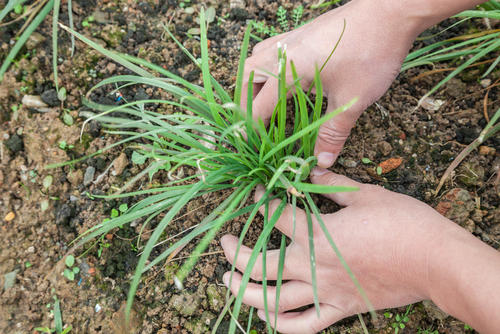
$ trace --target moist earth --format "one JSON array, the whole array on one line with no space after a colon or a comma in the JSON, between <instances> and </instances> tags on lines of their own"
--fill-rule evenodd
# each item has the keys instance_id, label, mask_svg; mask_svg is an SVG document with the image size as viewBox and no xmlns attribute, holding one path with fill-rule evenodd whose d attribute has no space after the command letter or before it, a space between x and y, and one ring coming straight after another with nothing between
<instances>
[{"instance_id":1,"label":"moist earth","mask_svg":"<svg viewBox=\"0 0 500 334\"><path fill-rule=\"evenodd\" d=\"M141 169L131 161L132 149L118 146L107 153L62 168L46 169L48 165L82 157L116 142L120 138L106 134L97 122L83 123L81 97L101 79L127 71L77 40L75 56L70 56L71 42L68 34L59 31L59 84L67 89L67 98L63 104L58 100L53 81L51 50L51 18L49 16L30 40L6 75L0 89L0 333L35 333L38 327L54 328L54 305L59 301L63 324L72 327L71 333L209 333L225 303L226 289L222 283L222 274L230 268L221 251L218 239L225 233L239 234L245 220L242 216L224 227L187 279L182 292L175 288L172 276L192 247L187 247L171 262L154 268L144 275L136 297L130 329L125 327L123 307L142 241L147 240L152 230L146 228L138 239L142 224L133 223L75 251L72 242L82 233L107 218L123 204L131 205L139 199L99 200L89 194L105 194L118 190ZM500 218L498 178L500 139L492 138L468 156L450 176L438 195L434 192L443 173L456 156L477 137L499 104L499 86L491 88L479 79L486 68L474 67L465 71L431 98L445 102L438 108L416 108L418 100L448 73L425 75L430 68L413 69L398 76L388 92L361 116L333 170L359 181L378 185L423 200L497 250L500 244ZM165 34L162 24L168 25L179 40L196 56L200 54L196 19L201 3L193 0L169 1L92 0L73 2L75 28L102 46L147 59L195 83L201 84L200 71ZM240 46L247 20L254 19L279 28L275 15L279 5L291 10L299 5L299 1L204 1L217 11L209 30L210 52L214 77L229 91L234 88ZM404 333L470 333L468 326L442 312L429 301L404 308L378 311L378 319L363 316L370 333L392 333L408 309ZM222 191L218 196L193 200L166 231L166 236L175 235L198 222L228 195ZM324 333L363 333L358 317L350 317L328 328ZM19 25L0 27L0 61L5 58ZM161 92L145 87L123 90L123 98L129 100L162 97ZM74 252L79 272L72 282L62 275L65 265L62 258L70 252ZM102 103L118 104L109 87L95 92L90 98ZM444 34L452 36L484 28L479 20L465 26L455 27ZM250 230L245 244L251 246L260 231L261 221L257 220ZM142 179L137 186L145 187L165 181L167 177L160 173L152 180ZM303 20L307 21L322 13L306 5ZM264 324L254 316L252 328L258 333L266 332ZM316 196L322 211L337 209L329 202ZM67 6L64 0L59 21L68 22ZM226 316L219 327L218 333L225 333L230 322ZM497 69L486 78L495 83L500 74ZM381 175L375 170L378 163L385 167ZM374 164L362 164L363 157L370 159ZM35 100L22 100L25 95L35 96ZM425 42L416 42L415 47L423 46ZM445 69L453 64L437 65ZM436 26L430 33L441 30Z\"/></svg>"}]
</instances>

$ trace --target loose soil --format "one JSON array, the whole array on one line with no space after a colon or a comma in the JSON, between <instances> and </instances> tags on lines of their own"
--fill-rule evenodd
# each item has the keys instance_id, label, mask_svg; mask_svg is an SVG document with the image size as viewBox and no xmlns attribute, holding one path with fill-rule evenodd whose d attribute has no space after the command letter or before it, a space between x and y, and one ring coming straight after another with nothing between
<instances>
[{"instance_id":1,"label":"loose soil","mask_svg":"<svg viewBox=\"0 0 500 334\"><path fill-rule=\"evenodd\" d=\"M0 298L0 333L35 333L35 327L54 327L53 305L55 296L59 299L63 322L73 327L71 333L123 333L123 305L138 256L136 245L142 222L115 231L96 243L88 252L77 251L80 272L72 282L61 275L65 265L61 260L79 234L110 216L111 210L125 203L132 204L136 199L110 201L91 199L86 193L104 194L117 189L141 169L131 162L131 150L125 147L115 148L109 153L68 167L46 170L45 166L94 152L116 141L116 137L104 134L97 123L87 125L80 140L82 97L98 80L127 71L77 41L75 57L70 58L70 37L60 31L59 77L68 94L63 107L54 98L53 74L51 68L51 18L47 18L10 70L0 86ZM333 170L363 182L379 184L391 190L410 195L431 205L488 244L498 249L500 245L500 215L497 178L500 161L500 139L493 138L471 154L449 178L438 197L433 192L447 167L463 148L477 137L486 123L484 107L490 115L499 104L499 87L488 90L488 99L484 100L486 91L479 81L483 68L472 68L453 80L434 97L446 102L437 110L415 109L418 99L445 75L440 74L413 79L428 69L422 67L400 75L387 93L360 118ZM196 26L196 12L200 5L195 1L161 1L91 0L73 1L76 29L105 47L148 59L196 83L200 83L200 72L164 33L161 23L169 25L188 49L199 56L198 37L186 33ZM226 233L238 234L244 221L242 217L227 225L188 278L182 293L175 289L172 277L182 260L159 266L145 274L136 298L132 324L135 333L208 333L224 304L225 289L220 278L229 267L219 247L219 237ZM209 29L210 49L215 78L227 89L233 89L240 44L247 19L254 19L276 25L275 13L280 3L290 9L298 5L299 1L239 1L208 1L218 14ZM413 304L403 332L471 333L464 324L438 310L431 302ZM200 221L227 194L221 193L219 197L204 198L192 202L169 229L165 236L174 235ZM377 321L365 316L370 333L393 333L396 314L405 314L406 308L379 311ZM325 333L363 333L357 316L332 325ZM0 27L0 60L4 60L18 26ZM20 103L25 94L40 95L50 106L43 113ZM361 164L361 158L368 158L377 164L389 160L398 168L378 176L373 165ZM148 88L123 91L124 98L130 100L150 97L160 93ZM108 87L92 96L99 102L118 103ZM476 21L447 33L452 35L482 28L483 21ZM165 176L159 174L151 183L145 178L137 185L142 187L161 182ZM304 20L311 19L320 14L318 10L305 9ZM263 324L255 317L253 329L264 334ZM64 123L64 113L68 113L76 121L70 127ZM250 232L247 242L250 246L259 231L257 227ZM67 7L63 4L60 21L68 22ZM218 330L223 334L229 322L226 318ZM498 69L487 78L494 82L499 76ZM180 6L195 8L195 14L189 14ZM318 198L321 207L327 210L328 202ZM177 256L187 256L188 248ZM143 240L151 233L146 229Z\"/></svg>"}]
</instances>

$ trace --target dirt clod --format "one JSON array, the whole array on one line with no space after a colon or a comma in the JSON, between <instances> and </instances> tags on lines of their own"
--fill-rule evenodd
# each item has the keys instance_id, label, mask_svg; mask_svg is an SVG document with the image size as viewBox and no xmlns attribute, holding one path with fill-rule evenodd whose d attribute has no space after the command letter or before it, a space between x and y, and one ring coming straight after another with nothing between
<instances>
[{"instance_id":1,"label":"dirt clod","mask_svg":"<svg viewBox=\"0 0 500 334\"><path fill-rule=\"evenodd\" d=\"M15 213L11 211L11 212L8 213L4 218L5 221L8 222L12 222L10 221L14 220L15 216Z\"/></svg>"},{"instance_id":2,"label":"dirt clod","mask_svg":"<svg viewBox=\"0 0 500 334\"><path fill-rule=\"evenodd\" d=\"M58 98L58 94L56 90L54 89L49 89L51 90L44 91L41 95L41 97L42 101L51 107L56 107L60 105L60 102Z\"/></svg>"},{"instance_id":3,"label":"dirt clod","mask_svg":"<svg viewBox=\"0 0 500 334\"><path fill-rule=\"evenodd\" d=\"M403 160L402 158L398 157L394 158L391 158L384 161L379 164L379 165L382 169L382 174L385 174L390 172L394 170L400 166L402 164Z\"/></svg>"}]
</instances>

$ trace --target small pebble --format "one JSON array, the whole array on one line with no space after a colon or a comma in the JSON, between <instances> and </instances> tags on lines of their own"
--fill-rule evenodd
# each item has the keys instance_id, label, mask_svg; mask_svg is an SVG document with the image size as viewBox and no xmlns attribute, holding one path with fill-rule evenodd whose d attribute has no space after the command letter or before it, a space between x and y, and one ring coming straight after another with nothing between
<instances>
[{"instance_id":1,"label":"small pebble","mask_svg":"<svg viewBox=\"0 0 500 334\"><path fill-rule=\"evenodd\" d=\"M95 312L98 313L101 311L102 307L98 304L96 304L95 307Z\"/></svg>"},{"instance_id":2,"label":"small pebble","mask_svg":"<svg viewBox=\"0 0 500 334\"><path fill-rule=\"evenodd\" d=\"M491 81L492 83L491 79L484 79L480 81L480 85L484 88L486 88L491 85Z\"/></svg>"},{"instance_id":3,"label":"small pebble","mask_svg":"<svg viewBox=\"0 0 500 334\"><path fill-rule=\"evenodd\" d=\"M341 162L339 158L339 163L343 166L347 168L353 168L357 167L358 164L359 163L354 160L349 158L345 159L344 158Z\"/></svg>"},{"instance_id":4,"label":"small pebble","mask_svg":"<svg viewBox=\"0 0 500 334\"><path fill-rule=\"evenodd\" d=\"M479 147L479 154L484 156L491 155L495 155L496 151L496 149L491 147L485 146L484 145Z\"/></svg>"},{"instance_id":5,"label":"small pebble","mask_svg":"<svg viewBox=\"0 0 500 334\"><path fill-rule=\"evenodd\" d=\"M35 251L35 250L34 246L30 246L27 250L28 253L34 253Z\"/></svg>"},{"instance_id":6,"label":"small pebble","mask_svg":"<svg viewBox=\"0 0 500 334\"><path fill-rule=\"evenodd\" d=\"M12 212L10 212L5 216L4 220L8 222L12 221L15 217L15 213L11 211Z\"/></svg>"},{"instance_id":7,"label":"small pebble","mask_svg":"<svg viewBox=\"0 0 500 334\"><path fill-rule=\"evenodd\" d=\"M117 176L121 175L128 164L128 160L126 154L122 152L114 161L113 163L114 169L112 173L113 175Z\"/></svg>"},{"instance_id":8,"label":"small pebble","mask_svg":"<svg viewBox=\"0 0 500 334\"><path fill-rule=\"evenodd\" d=\"M54 89L49 89L51 90L44 91L41 95L41 99L43 102L51 107L55 107L60 106L61 103L58 97L58 94L56 90Z\"/></svg>"},{"instance_id":9,"label":"small pebble","mask_svg":"<svg viewBox=\"0 0 500 334\"><path fill-rule=\"evenodd\" d=\"M95 168L91 166L88 166L86 170L84 175L83 184L86 186L90 185L94 179L95 172Z\"/></svg>"},{"instance_id":10,"label":"small pebble","mask_svg":"<svg viewBox=\"0 0 500 334\"><path fill-rule=\"evenodd\" d=\"M40 96L29 95L25 95L24 97L23 95L22 103L25 107L30 108L47 108L48 106L42 99Z\"/></svg>"},{"instance_id":11,"label":"small pebble","mask_svg":"<svg viewBox=\"0 0 500 334\"><path fill-rule=\"evenodd\" d=\"M380 141L377 146L379 151L381 152L383 156L388 156L392 151L392 146L386 141Z\"/></svg>"}]
</instances>

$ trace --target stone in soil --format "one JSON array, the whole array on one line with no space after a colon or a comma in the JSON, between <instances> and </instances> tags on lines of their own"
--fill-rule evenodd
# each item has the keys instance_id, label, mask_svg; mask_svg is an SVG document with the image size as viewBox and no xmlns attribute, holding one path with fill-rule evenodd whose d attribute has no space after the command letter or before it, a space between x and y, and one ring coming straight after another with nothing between
<instances>
[{"instance_id":1,"label":"stone in soil","mask_svg":"<svg viewBox=\"0 0 500 334\"><path fill-rule=\"evenodd\" d=\"M96 170L93 166L89 166L86 170L83 178L83 182L84 186L87 186L91 184L94 179L95 171Z\"/></svg>"},{"instance_id":2,"label":"stone in soil","mask_svg":"<svg viewBox=\"0 0 500 334\"><path fill-rule=\"evenodd\" d=\"M65 225L69 223L70 218L74 216L74 207L68 204L62 204L56 211L55 216L55 220L56 224L61 225Z\"/></svg>"},{"instance_id":3,"label":"stone in soil","mask_svg":"<svg viewBox=\"0 0 500 334\"><path fill-rule=\"evenodd\" d=\"M40 33L36 32L33 32L29 37L26 43L26 46L28 50L31 50L36 48L42 43L45 41L45 37Z\"/></svg>"},{"instance_id":4,"label":"stone in soil","mask_svg":"<svg viewBox=\"0 0 500 334\"><path fill-rule=\"evenodd\" d=\"M473 197L467 190L459 188L454 188L442 196L441 200L435 208L438 212L471 232L474 230L474 221L470 217L474 210L476 205Z\"/></svg>"},{"instance_id":5,"label":"stone in soil","mask_svg":"<svg viewBox=\"0 0 500 334\"><path fill-rule=\"evenodd\" d=\"M41 96L42 101L51 107L56 107L60 105L60 101L58 98L58 94L56 90L54 89L49 89L51 90L44 91Z\"/></svg>"},{"instance_id":6,"label":"stone in soil","mask_svg":"<svg viewBox=\"0 0 500 334\"><path fill-rule=\"evenodd\" d=\"M68 181L70 182L73 187L77 187L78 186L82 183L83 177L83 173L81 169L77 169L79 170L74 170L72 171L66 176Z\"/></svg>"},{"instance_id":7,"label":"stone in soil","mask_svg":"<svg viewBox=\"0 0 500 334\"><path fill-rule=\"evenodd\" d=\"M174 295L170 300L169 305L179 312L182 316L189 316L193 315L198 308L200 303L200 298L196 293L190 294L184 292L180 293L182 294Z\"/></svg>"},{"instance_id":8,"label":"stone in soil","mask_svg":"<svg viewBox=\"0 0 500 334\"><path fill-rule=\"evenodd\" d=\"M112 174L116 176L118 176L122 174L128 164L128 160L126 154L122 152L114 161L113 163L114 169Z\"/></svg>"},{"instance_id":9,"label":"stone in soil","mask_svg":"<svg viewBox=\"0 0 500 334\"><path fill-rule=\"evenodd\" d=\"M458 180L464 184L468 186L481 186L483 183L485 172L484 167L476 163L467 162L459 167L458 174Z\"/></svg>"},{"instance_id":10,"label":"stone in soil","mask_svg":"<svg viewBox=\"0 0 500 334\"><path fill-rule=\"evenodd\" d=\"M381 152L383 156L388 156L392 151L392 146L386 141L380 141L377 146L379 151Z\"/></svg>"},{"instance_id":11,"label":"stone in soil","mask_svg":"<svg viewBox=\"0 0 500 334\"><path fill-rule=\"evenodd\" d=\"M17 153L23 150L24 146L22 137L16 134L15 134L9 138L5 143L8 149L14 153Z\"/></svg>"},{"instance_id":12,"label":"stone in soil","mask_svg":"<svg viewBox=\"0 0 500 334\"><path fill-rule=\"evenodd\" d=\"M89 123L88 130L89 134L94 138L96 138L100 136L101 130L102 127L100 123L96 121L92 121Z\"/></svg>"},{"instance_id":13,"label":"stone in soil","mask_svg":"<svg viewBox=\"0 0 500 334\"><path fill-rule=\"evenodd\" d=\"M246 9L237 7L239 8L232 8L230 12L230 15L231 19L238 21L242 21L246 20L250 16L247 10Z\"/></svg>"},{"instance_id":14,"label":"stone in soil","mask_svg":"<svg viewBox=\"0 0 500 334\"><path fill-rule=\"evenodd\" d=\"M3 285L4 291L6 291L13 287L15 283L18 270L14 270L14 271L8 273L4 275L4 287Z\"/></svg>"}]
</instances>

